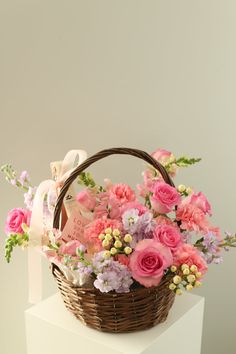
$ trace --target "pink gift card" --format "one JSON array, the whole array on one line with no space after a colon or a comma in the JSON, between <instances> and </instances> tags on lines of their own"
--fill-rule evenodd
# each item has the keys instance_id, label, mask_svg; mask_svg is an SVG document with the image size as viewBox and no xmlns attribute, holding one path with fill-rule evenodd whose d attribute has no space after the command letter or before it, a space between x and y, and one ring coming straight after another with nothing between
<instances>
[{"instance_id":1,"label":"pink gift card","mask_svg":"<svg viewBox=\"0 0 236 354\"><path fill-rule=\"evenodd\" d=\"M84 244L86 243L84 239L84 229L86 225L91 221L84 217L76 211L77 212L72 213L72 214L67 221L64 228L62 232L62 239L64 242L68 242L72 240L77 240Z\"/></svg>"}]
</instances>

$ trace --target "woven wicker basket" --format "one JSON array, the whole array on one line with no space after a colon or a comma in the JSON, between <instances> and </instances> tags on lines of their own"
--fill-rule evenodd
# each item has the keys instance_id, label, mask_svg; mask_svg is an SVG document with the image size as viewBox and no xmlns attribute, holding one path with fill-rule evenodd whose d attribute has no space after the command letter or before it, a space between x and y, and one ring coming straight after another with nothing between
<instances>
[{"instance_id":1,"label":"woven wicker basket","mask_svg":"<svg viewBox=\"0 0 236 354\"><path fill-rule=\"evenodd\" d=\"M67 309L86 325L100 331L116 333L123 332L131 332L150 328L157 324L165 321L169 311L174 301L175 295L173 291L169 290L168 285L171 279L167 276L164 276L161 282L157 287L147 288L140 286L133 287L129 293L125 293L119 294L114 292L106 293L102 293L98 290L92 287L86 288L75 286L69 281L65 277L56 265L52 265L52 271L56 280L64 302ZM60 216L64 198L67 191L72 182L78 177L78 175L95 162L107 156L114 154L125 154L134 156L144 160L160 172L165 182L173 186L173 182L164 167L157 161L148 154L138 149L122 148L112 148L100 152L92 156L74 170L64 184L59 195L54 215L54 227L58 229L60 225Z\"/></svg>"}]
</instances>

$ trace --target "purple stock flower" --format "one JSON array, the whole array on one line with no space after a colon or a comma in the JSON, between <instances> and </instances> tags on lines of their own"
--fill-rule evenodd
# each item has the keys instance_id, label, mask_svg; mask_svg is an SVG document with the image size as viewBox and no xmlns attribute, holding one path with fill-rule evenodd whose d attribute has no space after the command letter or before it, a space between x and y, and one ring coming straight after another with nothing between
<instances>
[{"instance_id":1,"label":"purple stock flower","mask_svg":"<svg viewBox=\"0 0 236 354\"><path fill-rule=\"evenodd\" d=\"M221 263L223 260L221 256L219 254L219 247L220 241L218 240L216 235L212 232L208 232L204 237L202 244L204 247L204 252L202 252L202 255L208 264L212 263L217 264Z\"/></svg>"},{"instance_id":2,"label":"purple stock flower","mask_svg":"<svg viewBox=\"0 0 236 354\"><path fill-rule=\"evenodd\" d=\"M103 258L104 250L94 256L93 261L94 272L97 274L97 278L94 282L94 286L102 292L108 292L114 290L119 293L124 292L130 292L130 287L133 282L131 277L131 273L126 266L118 262L113 260L112 258L106 259Z\"/></svg>"},{"instance_id":3,"label":"purple stock flower","mask_svg":"<svg viewBox=\"0 0 236 354\"><path fill-rule=\"evenodd\" d=\"M118 288L119 284L117 277L115 272L109 271L108 272L100 273L97 275L97 279L94 282L94 286L102 292L106 292L106 293L115 289Z\"/></svg>"},{"instance_id":4,"label":"purple stock flower","mask_svg":"<svg viewBox=\"0 0 236 354\"><path fill-rule=\"evenodd\" d=\"M146 212L143 214L139 216L139 212L138 209L131 209L126 211L123 215L122 219L124 227L125 230L130 233L133 237L133 242L132 246L135 246L136 242L137 242L145 238L152 238L153 236L153 231L157 223L153 220L153 216L151 212Z\"/></svg>"}]
</instances>

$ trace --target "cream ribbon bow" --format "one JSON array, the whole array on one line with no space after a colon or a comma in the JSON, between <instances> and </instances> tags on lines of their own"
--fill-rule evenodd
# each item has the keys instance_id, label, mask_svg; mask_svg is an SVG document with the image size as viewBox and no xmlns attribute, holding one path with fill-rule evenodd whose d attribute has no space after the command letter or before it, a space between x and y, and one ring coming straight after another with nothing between
<instances>
[{"instance_id":1,"label":"cream ribbon bow","mask_svg":"<svg viewBox=\"0 0 236 354\"><path fill-rule=\"evenodd\" d=\"M28 271L29 293L29 302L34 304L42 300L42 274L41 253L42 239L44 232L44 213L45 197L50 193L55 193L58 191L58 187L62 186L65 181L77 166L86 160L88 154L83 150L71 150L66 155L63 161L62 161L60 170L56 180L46 180L40 183L37 189L34 199L31 218L29 233L28 258ZM52 217L51 220L51 225L46 225L52 228Z\"/></svg>"}]
</instances>

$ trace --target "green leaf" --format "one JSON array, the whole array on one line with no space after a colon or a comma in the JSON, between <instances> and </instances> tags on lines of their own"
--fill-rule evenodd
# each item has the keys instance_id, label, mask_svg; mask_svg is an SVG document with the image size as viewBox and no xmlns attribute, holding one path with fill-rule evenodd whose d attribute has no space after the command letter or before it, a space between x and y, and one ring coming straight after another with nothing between
<instances>
[{"instance_id":1,"label":"green leaf","mask_svg":"<svg viewBox=\"0 0 236 354\"><path fill-rule=\"evenodd\" d=\"M201 161L201 158L188 158L184 156L183 156L179 158L174 162L177 166L182 167L187 167L191 165L193 165Z\"/></svg>"}]
</instances>

